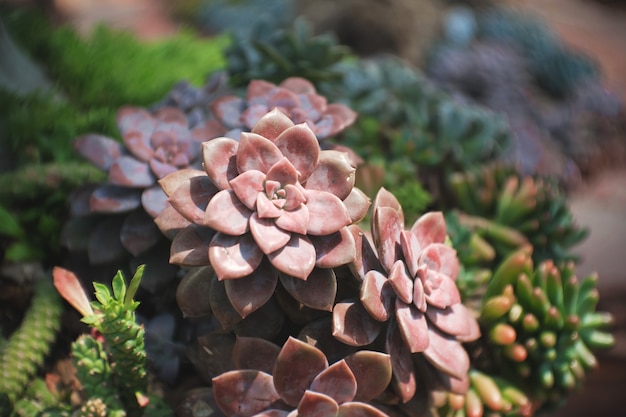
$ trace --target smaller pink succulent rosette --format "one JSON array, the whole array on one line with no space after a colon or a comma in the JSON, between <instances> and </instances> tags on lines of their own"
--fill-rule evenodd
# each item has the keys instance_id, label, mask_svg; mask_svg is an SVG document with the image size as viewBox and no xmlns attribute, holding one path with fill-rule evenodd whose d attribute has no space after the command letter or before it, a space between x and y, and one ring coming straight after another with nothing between
<instances>
[{"instance_id":1,"label":"smaller pink succulent rosette","mask_svg":"<svg viewBox=\"0 0 626 417\"><path fill-rule=\"evenodd\" d=\"M335 151L322 151L313 132L305 123L295 124L279 110L273 110L260 119L250 132L242 133L239 141L223 137L203 142L203 158L205 171L185 170L168 175L160 182L178 216L169 209L155 220L163 232L173 237L170 262L185 266L212 265L219 280L227 280L227 291L239 294L233 304L240 305L244 287L235 289L240 283L249 289L254 284L264 298L271 296L278 277L266 264L268 259L270 266L280 272L280 279L307 280L315 268L332 268L352 262L356 255L355 242L347 226L363 217L369 206L369 199L354 186L354 170L345 154ZM302 293L295 285L285 285ZM252 303L260 306L263 300Z\"/></svg>"},{"instance_id":2,"label":"smaller pink succulent rosette","mask_svg":"<svg viewBox=\"0 0 626 417\"><path fill-rule=\"evenodd\" d=\"M415 394L415 382L411 354L422 353L429 363L442 373L447 384L455 391L463 391L468 383L469 357L461 343L478 339L480 335L479 327L471 311L463 305L455 282L459 272L459 263L455 250L446 244L446 228L444 216L439 212L428 213L419 218L409 231L404 229L404 217L401 206L395 197L385 189L380 189L373 204L372 234L381 270L371 269L364 274L359 300L351 300L337 304L333 312L334 336L347 344L360 345L369 344L377 337L383 323L387 322L386 348L392 359L396 388L403 402L408 400Z\"/></svg>"},{"instance_id":3,"label":"smaller pink succulent rosette","mask_svg":"<svg viewBox=\"0 0 626 417\"><path fill-rule=\"evenodd\" d=\"M338 103L328 104L326 98L318 94L313 84L308 80L298 77L291 77L286 79L278 85L262 80L252 80L248 86L246 97L226 96L217 99L211 106L212 112L226 129L230 129L226 136L238 138L241 131L249 131L266 114L271 110L276 108L289 117L295 124L306 123L320 140L337 134L352 124L356 118L356 113L346 106Z\"/></svg>"}]
</instances>

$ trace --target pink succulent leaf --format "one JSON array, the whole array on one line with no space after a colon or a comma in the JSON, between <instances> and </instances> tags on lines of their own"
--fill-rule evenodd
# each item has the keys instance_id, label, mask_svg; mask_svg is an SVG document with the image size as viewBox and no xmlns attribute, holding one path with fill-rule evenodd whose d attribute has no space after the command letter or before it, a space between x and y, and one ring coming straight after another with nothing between
<instances>
[{"instance_id":1,"label":"pink succulent leaf","mask_svg":"<svg viewBox=\"0 0 626 417\"><path fill-rule=\"evenodd\" d=\"M264 339L253 337L239 337L238 335L233 350L233 362L236 368L241 369L252 369L264 372L268 374L272 374L280 349L278 346Z\"/></svg>"},{"instance_id":2,"label":"pink succulent leaf","mask_svg":"<svg viewBox=\"0 0 626 417\"><path fill-rule=\"evenodd\" d=\"M185 154L189 157L194 157L198 156L199 148L189 148L192 136L187 126L186 118L184 123L176 122L163 122L159 123L150 138L150 143L153 148L156 149L164 146L177 145L179 150L183 150L182 154Z\"/></svg>"},{"instance_id":3,"label":"pink succulent leaf","mask_svg":"<svg viewBox=\"0 0 626 417\"><path fill-rule=\"evenodd\" d=\"M326 269L314 268L306 280L295 278L285 274L279 274L281 283L287 292L295 299L306 306L314 309L331 312L332 311L337 291L337 284L335 274L332 269Z\"/></svg>"},{"instance_id":4,"label":"pink succulent leaf","mask_svg":"<svg viewBox=\"0 0 626 417\"><path fill-rule=\"evenodd\" d=\"M272 375L253 370L238 370L224 373L212 379L213 395L220 410L228 416L251 416L269 407L280 398L274 387Z\"/></svg>"},{"instance_id":5,"label":"pink succulent leaf","mask_svg":"<svg viewBox=\"0 0 626 417\"><path fill-rule=\"evenodd\" d=\"M260 264L263 258L263 253L255 242L253 238L249 233L241 236L232 236L219 232L213 238L209 247L209 260L215 271L219 280L240 278L251 274Z\"/></svg>"},{"instance_id":6,"label":"pink succulent leaf","mask_svg":"<svg viewBox=\"0 0 626 417\"><path fill-rule=\"evenodd\" d=\"M367 312L376 320L382 322L389 320L392 312L396 295L391 285L386 277L378 271L372 270L365 274L360 291L360 300Z\"/></svg>"},{"instance_id":7,"label":"pink succulent leaf","mask_svg":"<svg viewBox=\"0 0 626 417\"><path fill-rule=\"evenodd\" d=\"M308 80L304 78L300 77L288 77L279 84L280 87L288 90L296 94L315 94L316 90L313 84Z\"/></svg>"},{"instance_id":8,"label":"pink succulent leaf","mask_svg":"<svg viewBox=\"0 0 626 417\"><path fill-rule=\"evenodd\" d=\"M236 159L237 169L240 174L249 170L256 170L267 173L271 167L282 159L283 155L277 146L271 141L259 135L252 133L243 132L240 137L239 146L237 152Z\"/></svg>"},{"instance_id":9,"label":"pink succulent leaf","mask_svg":"<svg viewBox=\"0 0 626 417\"><path fill-rule=\"evenodd\" d=\"M108 184L103 184L95 189L91 194L89 200L89 205L91 213L121 213L133 210L141 206L141 190L137 189L124 187Z\"/></svg>"},{"instance_id":10,"label":"pink succulent leaf","mask_svg":"<svg viewBox=\"0 0 626 417\"><path fill-rule=\"evenodd\" d=\"M123 153L123 147L119 142L111 138L97 134L89 134L78 137L73 143L73 146L76 151L94 165L99 168L107 172L111 166Z\"/></svg>"},{"instance_id":11,"label":"pink succulent leaf","mask_svg":"<svg viewBox=\"0 0 626 417\"><path fill-rule=\"evenodd\" d=\"M388 207L393 209L397 211L402 211L402 208L396 197L390 192L383 187L381 187L377 193L374 200L373 204L374 208L381 207ZM404 218L402 214L402 223L404 223Z\"/></svg>"},{"instance_id":12,"label":"pink succulent leaf","mask_svg":"<svg viewBox=\"0 0 626 417\"><path fill-rule=\"evenodd\" d=\"M124 220L120 233L120 239L123 245L134 257L146 251L152 247L161 240L162 235L152 218L146 213L142 211L133 211Z\"/></svg>"},{"instance_id":13,"label":"pink succulent leaf","mask_svg":"<svg viewBox=\"0 0 626 417\"><path fill-rule=\"evenodd\" d=\"M469 356L461 344L457 340L450 336L445 335L435 328L430 326L429 331L429 336L430 344L423 353L427 360L440 371L453 376L462 380L469 370L470 364Z\"/></svg>"},{"instance_id":14,"label":"pink succulent leaf","mask_svg":"<svg viewBox=\"0 0 626 417\"><path fill-rule=\"evenodd\" d=\"M297 416L306 417L335 417L337 414L339 406L333 398L327 395L313 391L307 390L303 395L301 400L298 405L297 412Z\"/></svg>"},{"instance_id":15,"label":"pink succulent leaf","mask_svg":"<svg viewBox=\"0 0 626 417\"><path fill-rule=\"evenodd\" d=\"M148 163L150 169L153 175L157 178L162 178L169 174L178 170L178 166L184 166L188 165L187 163L183 164L175 165L162 162L155 158L152 158Z\"/></svg>"},{"instance_id":16,"label":"pink succulent leaf","mask_svg":"<svg viewBox=\"0 0 626 417\"><path fill-rule=\"evenodd\" d=\"M188 123L185 114L179 109L175 107L164 107L159 109L154 112L154 117L163 123L169 123L178 125L186 128Z\"/></svg>"},{"instance_id":17,"label":"pink succulent leaf","mask_svg":"<svg viewBox=\"0 0 626 417\"><path fill-rule=\"evenodd\" d=\"M152 173L148 164L129 156L120 156L111 166L109 171L108 182L115 185L129 187L144 188L155 184L156 179Z\"/></svg>"},{"instance_id":18,"label":"pink succulent leaf","mask_svg":"<svg viewBox=\"0 0 626 417\"><path fill-rule=\"evenodd\" d=\"M343 227L337 232L323 236L308 236L316 250L316 266L322 268L333 268L349 264L355 261L356 257L356 248L354 238L347 227Z\"/></svg>"},{"instance_id":19,"label":"pink succulent leaf","mask_svg":"<svg viewBox=\"0 0 626 417\"><path fill-rule=\"evenodd\" d=\"M170 250L170 263L186 267L203 266L209 264L209 247L215 232L209 229L200 227L194 225L190 225L178 233L173 239Z\"/></svg>"},{"instance_id":20,"label":"pink succulent leaf","mask_svg":"<svg viewBox=\"0 0 626 417\"><path fill-rule=\"evenodd\" d=\"M141 197L141 201L142 205L145 210L152 218L156 218L166 207L170 205L168 202L168 198L159 185L155 185L148 188L143 191Z\"/></svg>"},{"instance_id":21,"label":"pink succulent leaf","mask_svg":"<svg viewBox=\"0 0 626 417\"><path fill-rule=\"evenodd\" d=\"M203 225L210 227L220 232L235 236L240 236L249 231L249 219L253 212L244 205L237 197L233 189L219 191L209 202L206 209L203 221Z\"/></svg>"},{"instance_id":22,"label":"pink succulent leaf","mask_svg":"<svg viewBox=\"0 0 626 417\"><path fill-rule=\"evenodd\" d=\"M460 264L457 255L456 250L446 244L440 243L434 243L427 246L419 257L429 258L435 260L438 267L436 270L441 273L448 276L456 282L460 268ZM421 260L420 263L423 262L428 263L427 261ZM435 268L431 267L429 268L433 269Z\"/></svg>"},{"instance_id":23,"label":"pink succulent leaf","mask_svg":"<svg viewBox=\"0 0 626 417\"><path fill-rule=\"evenodd\" d=\"M288 275L304 280L306 280L309 275L312 271L315 265L316 256L314 247L309 239L304 235L293 234L289 242L283 247L277 251L268 255L270 262L280 271Z\"/></svg>"},{"instance_id":24,"label":"pink succulent leaf","mask_svg":"<svg viewBox=\"0 0 626 417\"><path fill-rule=\"evenodd\" d=\"M425 267L429 270L440 272L441 268L441 262L439 254L439 250L431 244L427 245L429 246L424 247L419 255L418 259L418 263L421 268Z\"/></svg>"},{"instance_id":25,"label":"pink succulent leaf","mask_svg":"<svg viewBox=\"0 0 626 417\"><path fill-rule=\"evenodd\" d=\"M355 187L351 191L349 195L342 201L348 210L349 215L352 223L357 223L363 219L366 215L371 203L370 199L364 192L359 189Z\"/></svg>"},{"instance_id":26,"label":"pink succulent leaf","mask_svg":"<svg viewBox=\"0 0 626 417\"><path fill-rule=\"evenodd\" d=\"M288 184L284 187L285 195L285 204L283 208L288 211L294 210L307 201L302 188L299 184L296 185Z\"/></svg>"},{"instance_id":27,"label":"pink succulent leaf","mask_svg":"<svg viewBox=\"0 0 626 417\"><path fill-rule=\"evenodd\" d=\"M214 139L218 137L224 136L227 130L219 121L214 119L210 119L202 122L194 127L191 132L192 137L196 142L200 143Z\"/></svg>"},{"instance_id":28,"label":"pink succulent leaf","mask_svg":"<svg viewBox=\"0 0 626 417\"><path fill-rule=\"evenodd\" d=\"M457 394L463 395L468 391L471 382L468 374L464 374L463 378L457 378L451 375L439 372L437 372L436 379L438 379L443 389L452 393Z\"/></svg>"},{"instance_id":29,"label":"pink succulent leaf","mask_svg":"<svg viewBox=\"0 0 626 417\"><path fill-rule=\"evenodd\" d=\"M461 301L460 294L455 282L448 276L432 270L428 270L426 273L426 278L422 280L426 300L429 304L442 309Z\"/></svg>"},{"instance_id":30,"label":"pink succulent leaf","mask_svg":"<svg viewBox=\"0 0 626 417\"><path fill-rule=\"evenodd\" d=\"M326 235L337 232L343 227L347 226L351 221L348 211L341 200L333 194L324 191L306 190L304 195L307 201L306 205L309 215L309 221L307 225L306 233L311 235L320 236Z\"/></svg>"},{"instance_id":31,"label":"pink succulent leaf","mask_svg":"<svg viewBox=\"0 0 626 417\"><path fill-rule=\"evenodd\" d=\"M172 173L158 180L159 184L167 196L171 196L176 190L182 186L186 186L189 187L189 182L191 178L199 176L206 176L205 171L189 168L185 168Z\"/></svg>"},{"instance_id":32,"label":"pink succulent leaf","mask_svg":"<svg viewBox=\"0 0 626 417\"><path fill-rule=\"evenodd\" d=\"M416 389L416 383L413 360L411 353L404 341L398 326L393 323L388 327L385 344L386 352L390 355L392 370L392 379L391 383L394 390L400 398L401 402L406 403L415 395Z\"/></svg>"},{"instance_id":33,"label":"pink succulent leaf","mask_svg":"<svg viewBox=\"0 0 626 417\"><path fill-rule=\"evenodd\" d=\"M183 229L191 224L188 220L181 215L174 207L168 204L154 220L160 230L168 239L172 239Z\"/></svg>"},{"instance_id":34,"label":"pink succulent leaf","mask_svg":"<svg viewBox=\"0 0 626 417\"><path fill-rule=\"evenodd\" d=\"M257 196L256 207L256 211L259 217L263 219L275 219L280 217L284 212L281 208L277 207L276 204L277 200L270 200L265 193L258 193ZM298 230L302 230L306 231L304 225L293 225ZM305 213L299 213L303 215L306 214L307 218L306 220L308 223L308 209ZM284 220L286 223L287 219Z\"/></svg>"},{"instance_id":35,"label":"pink succulent leaf","mask_svg":"<svg viewBox=\"0 0 626 417\"><path fill-rule=\"evenodd\" d=\"M356 169L351 165L347 154L342 152L330 150L325 150L320 152L319 161L314 170L306 180L305 188L312 190L316 190L329 192L337 196L341 200L347 199L354 187Z\"/></svg>"},{"instance_id":36,"label":"pink succulent leaf","mask_svg":"<svg viewBox=\"0 0 626 417\"><path fill-rule=\"evenodd\" d=\"M283 230L276 226L273 219L262 219L258 217L257 213L253 213L250 218L249 226L252 236L263 253L267 255L276 251L285 246L291 240L291 233Z\"/></svg>"},{"instance_id":37,"label":"pink succulent leaf","mask_svg":"<svg viewBox=\"0 0 626 417\"><path fill-rule=\"evenodd\" d=\"M310 390L327 395L335 400L339 404L345 403L353 400L357 391L357 382L355 377L345 360L340 360L318 374L311 383Z\"/></svg>"},{"instance_id":38,"label":"pink succulent leaf","mask_svg":"<svg viewBox=\"0 0 626 417\"><path fill-rule=\"evenodd\" d=\"M240 126L240 117L245 108L246 103L245 103L244 99L234 96L224 96L216 99L211 105L212 114L214 114L228 130Z\"/></svg>"},{"instance_id":39,"label":"pink succulent leaf","mask_svg":"<svg viewBox=\"0 0 626 417\"><path fill-rule=\"evenodd\" d=\"M424 314L411 304L402 303L400 300L396 300L395 308L397 325L403 339L411 353L418 353L423 351L428 347L429 343L428 323Z\"/></svg>"},{"instance_id":40,"label":"pink succulent leaf","mask_svg":"<svg viewBox=\"0 0 626 417\"><path fill-rule=\"evenodd\" d=\"M186 184L181 186L171 194L168 200L173 207L178 210L181 215L194 224L203 225L205 221L206 211L208 203L216 194L217 190L210 180L206 175L192 176Z\"/></svg>"},{"instance_id":41,"label":"pink succulent leaf","mask_svg":"<svg viewBox=\"0 0 626 417\"><path fill-rule=\"evenodd\" d=\"M275 181L284 186L287 184L296 184L298 181L298 172L296 169L286 157L283 157L267 171L267 180L271 181Z\"/></svg>"},{"instance_id":42,"label":"pink succulent leaf","mask_svg":"<svg viewBox=\"0 0 626 417\"><path fill-rule=\"evenodd\" d=\"M423 284L421 279L418 278L413 281L413 304L416 308L422 312L427 312L428 304L426 298Z\"/></svg>"},{"instance_id":43,"label":"pink succulent leaf","mask_svg":"<svg viewBox=\"0 0 626 417\"><path fill-rule=\"evenodd\" d=\"M310 386L315 377L322 371L328 367L328 362L323 352L316 348L304 342L290 336L284 344L277 358L273 372L274 382L277 391L284 402L292 406L297 406L304 393Z\"/></svg>"},{"instance_id":44,"label":"pink succulent leaf","mask_svg":"<svg viewBox=\"0 0 626 417\"><path fill-rule=\"evenodd\" d=\"M268 106L264 104L252 104L246 108L241 115L240 120L241 124L246 128L250 130L256 125L263 116L269 112Z\"/></svg>"},{"instance_id":45,"label":"pink succulent leaf","mask_svg":"<svg viewBox=\"0 0 626 417\"><path fill-rule=\"evenodd\" d=\"M239 144L236 140L224 137L221 137L202 143L203 166L212 182L220 189L230 189L229 182L238 175L236 160L236 156Z\"/></svg>"},{"instance_id":46,"label":"pink succulent leaf","mask_svg":"<svg viewBox=\"0 0 626 417\"><path fill-rule=\"evenodd\" d=\"M381 327L381 323L375 320L371 316L358 300L347 300L342 302L336 303L333 309L333 330L332 335L338 340L350 346L363 346L368 345L374 341L380 333Z\"/></svg>"},{"instance_id":47,"label":"pink succulent leaf","mask_svg":"<svg viewBox=\"0 0 626 417\"><path fill-rule=\"evenodd\" d=\"M278 87L274 84L264 80L252 80L248 85L246 92L246 101L253 104L262 103L267 103L267 95Z\"/></svg>"},{"instance_id":48,"label":"pink succulent leaf","mask_svg":"<svg viewBox=\"0 0 626 417\"><path fill-rule=\"evenodd\" d=\"M320 148L316 136L306 124L299 124L288 128L281 133L274 141L274 142L283 155L289 160L300 174L299 180L302 184L309 178L318 164L320 153Z\"/></svg>"},{"instance_id":49,"label":"pink succulent leaf","mask_svg":"<svg viewBox=\"0 0 626 417\"><path fill-rule=\"evenodd\" d=\"M289 110L289 116L294 123L297 124L306 123L315 133L314 129L314 125L304 108L300 107L296 107ZM306 96L298 95L301 105L303 104L303 100L307 100ZM307 105L309 104L304 104ZM310 109L313 110L315 109Z\"/></svg>"},{"instance_id":50,"label":"pink succulent leaf","mask_svg":"<svg viewBox=\"0 0 626 417\"><path fill-rule=\"evenodd\" d=\"M243 320L238 312L234 308L230 302L227 295L225 285L225 281L219 281L214 274L211 278L210 289L208 296L211 310L214 316L219 322L221 325L223 330L232 330L232 328ZM228 360L232 359L232 347L228 355ZM221 349L228 348L228 345L222 347ZM214 335L218 332L211 333L208 335ZM230 338L231 333L227 334ZM229 369L233 369L229 365Z\"/></svg>"},{"instance_id":51,"label":"pink succulent leaf","mask_svg":"<svg viewBox=\"0 0 626 417\"><path fill-rule=\"evenodd\" d=\"M355 241L356 255L355 261L349 265L351 272L358 278L363 279L366 273L371 270L381 271L382 267L378 258L367 237L361 228L357 224L348 225L348 229L352 235Z\"/></svg>"},{"instance_id":52,"label":"pink succulent leaf","mask_svg":"<svg viewBox=\"0 0 626 417\"><path fill-rule=\"evenodd\" d=\"M332 123L329 129L323 133L325 135L317 134L322 138L333 136L337 134L353 124L357 117L357 113L346 106L338 103L332 103L327 106L324 112L324 116L330 116L332 119Z\"/></svg>"},{"instance_id":53,"label":"pink succulent leaf","mask_svg":"<svg viewBox=\"0 0 626 417\"><path fill-rule=\"evenodd\" d=\"M360 402L349 402L340 405L337 413L337 417L389 417L388 415L374 407L368 404Z\"/></svg>"},{"instance_id":54,"label":"pink succulent leaf","mask_svg":"<svg viewBox=\"0 0 626 417\"><path fill-rule=\"evenodd\" d=\"M403 261L399 260L394 263L388 275L388 281L397 296L403 303L408 304L412 303L413 299L413 279L407 274L406 267Z\"/></svg>"},{"instance_id":55,"label":"pink succulent leaf","mask_svg":"<svg viewBox=\"0 0 626 417\"><path fill-rule=\"evenodd\" d=\"M310 222L310 212L307 205L300 205L298 208L290 211L285 210L281 210L280 216L275 219L275 224L282 229L293 233L305 235L307 232L307 226ZM261 213L259 213L259 217L261 217Z\"/></svg>"},{"instance_id":56,"label":"pink succulent leaf","mask_svg":"<svg viewBox=\"0 0 626 417\"><path fill-rule=\"evenodd\" d=\"M243 319L260 308L270 299L274 292L278 279L278 273L266 262L262 262L260 266L253 271L252 274L241 278L225 281L225 285L226 293L231 304Z\"/></svg>"},{"instance_id":57,"label":"pink succulent leaf","mask_svg":"<svg viewBox=\"0 0 626 417\"><path fill-rule=\"evenodd\" d=\"M77 276L73 272L58 266L55 266L52 270L54 286L62 297L84 317L93 314L93 310L86 292Z\"/></svg>"},{"instance_id":58,"label":"pink succulent leaf","mask_svg":"<svg viewBox=\"0 0 626 417\"><path fill-rule=\"evenodd\" d=\"M419 265L419 259L421 252L421 246L419 241L415 235L406 230L402 230L400 236L401 247L408 270L411 277L416 277Z\"/></svg>"},{"instance_id":59,"label":"pink succulent leaf","mask_svg":"<svg viewBox=\"0 0 626 417\"><path fill-rule=\"evenodd\" d=\"M149 137L159 121L153 117L147 110L139 107L128 106L124 106L119 109L116 115L116 122L118 129L123 136L129 132L136 131L145 132L146 137Z\"/></svg>"},{"instance_id":60,"label":"pink succulent leaf","mask_svg":"<svg viewBox=\"0 0 626 417\"><path fill-rule=\"evenodd\" d=\"M294 122L286 115L277 109L273 109L262 117L258 121L253 127L251 131L264 137L273 142L282 132L291 127L294 126Z\"/></svg>"},{"instance_id":61,"label":"pink succulent leaf","mask_svg":"<svg viewBox=\"0 0 626 417\"><path fill-rule=\"evenodd\" d=\"M250 210L255 210L258 196L258 194L264 191L264 184L266 175L260 171L256 170L250 170L239 175L230 181L230 185L240 201Z\"/></svg>"},{"instance_id":62,"label":"pink succulent leaf","mask_svg":"<svg viewBox=\"0 0 626 417\"><path fill-rule=\"evenodd\" d=\"M364 350L360 350L346 357L345 360L354 375L357 382L357 390L354 396L354 401L362 401L367 402L377 397L384 392L391 380L392 374L391 360L389 354L374 351Z\"/></svg>"},{"instance_id":63,"label":"pink succulent leaf","mask_svg":"<svg viewBox=\"0 0 626 417\"><path fill-rule=\"evenodd\" d=\"M402 212L389 207L375 207L372 225L372 232L380 261L386 271L390 271L396 260L401 259L401 249L400 238L403 227L403 217Z\"/></svg>"},{"instance_id":64,"label":"pink succulent leaf","mask_svg":"<svg viewBox=\"0 0 626 417\"><path fill-rule=\"evenodd\" d=\"M446 229L445 218L441 212L430 212L421 216L414 224L411 229L411 233L415 235L418 239L422 248L423 248L432 243L444 243L446 236Z\"/></svg>"},{"instance_id":65,"label":"pink succulent leaf","mask_svg":"<svg viewBox=\"0 0 626 417\"><path fill-rule=\"evenodd\" d=\"M439 329L442 333L456 337L459 341L459 337L464 338L468 336L477 338L476 333L480 336L480 331L475 319L470 311L462 303L458 303L443 309L429 307L426 314L431 324Z\"/></svg>"},{"instance_id":66,"label":"pink succulent leaf","mask_svg":"<svg viewBox=\"0 0 626 417\"><path fill-rule=\"evenodd\" d=\"M275 107L287 109L295 108L300 106L298 95L286 89L282 88L276 88L269 92L267 96L268 101L267 104L270 109Z\"/></svg>"}]
</instances>

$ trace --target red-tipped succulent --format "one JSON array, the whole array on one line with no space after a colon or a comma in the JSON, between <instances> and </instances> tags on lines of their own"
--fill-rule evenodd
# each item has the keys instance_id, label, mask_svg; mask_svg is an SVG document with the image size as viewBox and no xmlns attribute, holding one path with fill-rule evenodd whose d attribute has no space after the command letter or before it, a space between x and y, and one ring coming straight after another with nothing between
<instances>
[{"instance_id":1,"label":"red-tipped succulent","mask_svg":"<svg viewBox=\"0 0 626 417\"><path fill-rule=\"evenodd\" d=\"M387 322L386 350L391 356L394 372L394 385L402 401L408 401L415 394L415 380L412 354L421 353L428 363L437 369L446 383L454 391L464 391L468 383L469 356L460 343L477 339L480 335L478 324L472 314L461 302L460 295L455 283L459 270L459 263L455 250L446 244L446 227L443 215L437 212L425 214L417 220L410 230L404 230L404 214L396 198L385 189L380 189L373 205L372 235L380 265L366 272L363 277L359 300L348 300L337 304L333 310L334 336L345 343L357 346L363 346L372 343Z\"/></svg>"},{"instance_id":2,"label":"red-tipped succulent","mask_svg":"<svg viewBox=\"0 0 626 417\"><path fill-rule=\"evenodd\" d=\"M324 353L315 347L290 336L281 349L265 340L249 338L238 338L233 353L233 362L240 370L229 371L213 378L213 395L219 408L228 416L246 417L251 416L323 416L327 417L344 416L385 417L385 413L366 403L384 392L391 378L391 367L389 356L382 353L364 350L353 354L330 365ZM259 352L263 352L268 360L258 360Z\"/></svg>"},{"instance_id":3,"label":"red-tipped succulent","mask_svg":"<svg viewBox=\"0 0 626 417\"><path fill-rule=\"evenodd\" d=\"M226 136L238 139L241 132L251 130L263 116L271 110L277 108L291 119L295 124L306 123L315 134L318 139L324 139L335 135L353 123L356 118L356 113L344 105L335 103L329 105L326 98L318 94L312 83L305 79L297 77L286 78L279 86L263 80L255 80L249 83L245 99L234 96L224 96L214 101L211 106L213 114L229 132Z\"/></svg>"},{"instance_id":4,"label":"red-tipped succulent","mask_svg":"<svg viewBox=\"0 0 626 417\"><path fill-rule=\"evenodd\" d=\"M225 280L233 304L260 307L273 293L280 271L281 281L306 280L317 268L333 268L353 261L356 255L354 239L346 226L363 218L369 206L368 198L354 186L354 170L345 153L321 149L314 133L305 123L295 124L283 113L275 109L260 119L249 132L242 133L239 141L223 137L203 142L203 158L205 171L184 170L168 175L160 181L174 210L166 210L155 220L163 232L173 237L170 261L183 266L212 265L219 280ZM297 284L284 286L300 293ZM241 297L250 299L243 303L234 300Z\"/></svg>"}]
</instances>

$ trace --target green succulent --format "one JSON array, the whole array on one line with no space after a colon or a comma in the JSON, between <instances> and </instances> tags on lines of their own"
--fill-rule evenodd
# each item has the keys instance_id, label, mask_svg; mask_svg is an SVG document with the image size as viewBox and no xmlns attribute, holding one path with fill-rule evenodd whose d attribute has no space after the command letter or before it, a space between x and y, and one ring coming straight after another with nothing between
<instances>
[{"instance_id":1,"label":"green succulent","mask_svg":"<svg viewBox=\"0 0 626 417\"><path fill-rule=\"evenodd\" d=\"M570 393L581 386L589 370L596 368L597 360L592 351L611 347L614 343L613 335L607 331L613 321L612 314L596 311L599 295L597 288L598 275L591 275L579 280L575 274L573 262L557 264L550 261L544 261L534 268L530 255L523 251L519 251L506 258L495 272L487 287L479 319L487 342L486 349L489 353L492 366L504 377L519 384L537 402L536 406L546 409L560 405Z\"/></svg>"}]
</instances>

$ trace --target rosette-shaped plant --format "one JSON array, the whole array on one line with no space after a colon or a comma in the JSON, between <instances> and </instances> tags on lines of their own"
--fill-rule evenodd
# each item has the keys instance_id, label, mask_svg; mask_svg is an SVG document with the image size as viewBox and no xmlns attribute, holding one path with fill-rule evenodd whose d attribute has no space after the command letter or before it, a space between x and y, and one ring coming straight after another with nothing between
<instances>
[{"instance_id":1,"label":"rosette-shaped plant","mask_svg":"<svg viewBox=\"0 0 626 417\"><path fill-rule=\"evenodd\" d=\"M383 417L387 415L366 402L375 398L385 390L391 379L391 366L389 356L383 353L363 350L350 355L330 365L324 353L315 347L290 336L281 349L262 339L238 338L233 353L233 361L239 369L221 374L213 379L213 395L219 408L228 416L322 416L326 417L343 416Z\"/></svg>"},{"instance_id":2,"label":"rosette-shaped plant","mask_svg":"<svg viewBox=\"0 0 626 417\"><path fill-rule=\"evenodd\" d=\"M306 280L315 268L333 268L353 261L356 255L354 239L346 226L363 218L369 206L368 198L354 186L354 171L345 153L321 149L315 135L306 123L295 124L283 113L275 109L260 119L249 132L242 133L239 141L224 137L203 143L203 157L205 172L191 169L175 172L159 181L168 196L173 209L164 211L156 220L162 231L173 237L170 262L184 266L211 265L220 281L226 279L226 290L231 302L243 317L263 305L272 295L278 279L277 270L288 279Z\"/></svg>"},{"instance_id":3,"label":"rosette-shaped plant","mask_svg":"<svg viewBox=\"0 0 626 417\"><path fill-rule=\"evenodd\" d=\"M287 115L295 124L306 123L320 140L337 134L353 123L356 118L356 113L344 105L336 103L328 104L326 98L318 94L313 84L304 78L296 77L291 77L286 79L278 85L262 80L252 80L248 86L245 98L234 96L226 96L216 99L211 106L214 115L229 131L226 136L238 139L241 131L248 131L253 128L261 118L271 110L277 108Z\"/></svg>"},{"instance_id":4,"label":"rosette-shaped plant","mask_svg":"<svg viewBox=\"0 0 626 417\"><path fill-rule=\"evenodd\" d=\"M478 325L470 310L463 305L455 283L459 270L459 263L454 249L445 244L446 228L443 214L435 212L425 214L416 221L410 230L404 230L404 217L402 209L395 197L385 189L381 189L377 195L373 207L372 233L381 268L371 270L366 266L360 293L360 300L348 300L337 304L333 311L334 336L345 343L357 346L363 346L372 343L387 322L385 349L391 356L394 373L394 386L402 401L406 402L412 398L416 389L412 354L421 353L453 391L462 392L467 389L470 359L461 342L475 341L480 335Z\"/></svg>"}]
</instances>

